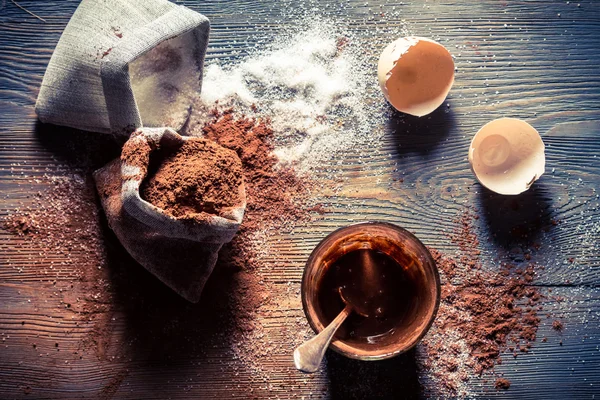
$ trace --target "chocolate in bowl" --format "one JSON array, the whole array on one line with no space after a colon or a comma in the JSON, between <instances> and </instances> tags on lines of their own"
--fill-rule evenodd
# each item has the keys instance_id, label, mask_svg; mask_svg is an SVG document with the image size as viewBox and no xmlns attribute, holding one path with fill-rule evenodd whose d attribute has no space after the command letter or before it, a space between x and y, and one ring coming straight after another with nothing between
<instances>
[{"instance_id":1,"label":"chocolate in bowl","mask_svg":"<svg viewBox=\"0 0 600 400\"><path fill-rule=\"evenodd\" d=\"M440 299L440 280L434 260L425 246L413 235L404 229L389 223L375 222L366 222L352 225L336 230L321 241L313 251L307 262L303 276L301 290L303 307L309 323L315 332L323 330L343 307L343 303L335 297L324 294L323 290L335 289L335 283L331 282L332 268L339 268L340 263L357 252L366 251L374 252L373 262L384 262L387 258L389 265L385 268L390 274L390 268L402 268L391 278L382 276L379 282L387 292L392 302L382 301L389 307L383 314L385 318L375 315L366 318L355 315L347 321L335 335L330 347L337 352L347 357L364 360L376 360L390 358L402 353L415 346L427 332L436 315ZM378 273L382 272L382 268L375 268ZM393 305L394 301L405 303ZM398 282L396 287L389 282Z\"/></svg>"}]
</instances>

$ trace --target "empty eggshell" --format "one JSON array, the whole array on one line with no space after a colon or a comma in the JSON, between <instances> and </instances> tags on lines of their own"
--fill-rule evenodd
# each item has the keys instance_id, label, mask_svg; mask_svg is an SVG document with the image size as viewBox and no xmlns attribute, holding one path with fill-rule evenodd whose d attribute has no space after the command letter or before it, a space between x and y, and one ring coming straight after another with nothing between
<instances>
[{"instance_id":1,"label":"empty eggshell","mask_svg":"<svg viewBox=\"0 0 600 400\"><path fill-rule=\"evenodd\" d=\"M378 76L379 84L384 95L391 105L399 111L419 117L429 114L439 107L444 101L454 82L454 63L451 55L445 47L433 40L421 37L403 37L391 43L383 50L378 63Z\"/></svg>"},{"instance_id":2,"label":"empty eggshell","mask_svg":"<svg viewBox=\"0 0 600 400\"><path fill-rule=\"evenodd\" d=\"M470 146L468 157L472 169L479 182L487 188L500 194L515 195L525 191L545 172L545 163L544 144L538 132L526 122L515 118L501 118L490 122L483 126L474 137Z\"/></svg>"}]
</instances>

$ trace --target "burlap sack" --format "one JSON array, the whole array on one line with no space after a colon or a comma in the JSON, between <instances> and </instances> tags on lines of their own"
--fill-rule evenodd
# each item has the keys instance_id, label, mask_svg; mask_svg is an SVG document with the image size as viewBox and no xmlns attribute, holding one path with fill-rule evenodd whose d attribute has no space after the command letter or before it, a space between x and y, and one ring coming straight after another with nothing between
<instances>
[{"instance_id":1,"label":"burlap sack","mask_svg":"<svg viewBox=\"0 0 600 400\"><path fill-rule=\"evenodd\" d=\"M203 64L208 41L209 21L203 15L165 0L83 0L73 15L59 41L45 73L36 104L36 111L41 121L90 131L128 134L135 128L143 126L169 126L178 129L184 124L189 114L191 102L190 94L200 93Z\"/></svg>"},{"instance_id":2,"label":"burlap sack","mask_svg":"<svg viewBox=\"0 0 600 400\"><path fill-rule=\"evenodd\" d=\"M232 239L240 226L246 206L244 184L239 187L242 204L228 209L219 216L206 214L201 222L176 219L140 197L140 186L147 174L147 164L141 167L125 163L117 159L94 173L97 188L110 226L127 251L137 261L180 295L191 302L198 302L205 283L214 268L220 248ZM190 138L180 136L171 128L141 128L128 141L146 141L149 145L147 154L139 154L139 159L148 159L149 153L159 148L177 148Z\"/></svg>"}]
</instances>

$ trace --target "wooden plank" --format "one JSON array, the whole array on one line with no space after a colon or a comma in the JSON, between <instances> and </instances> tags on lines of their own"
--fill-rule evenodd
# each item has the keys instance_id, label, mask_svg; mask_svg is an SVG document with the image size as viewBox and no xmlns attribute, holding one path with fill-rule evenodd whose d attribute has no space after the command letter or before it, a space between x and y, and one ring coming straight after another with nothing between
<instances>
[{"instance_id":1,"label":"wooden plank","mask_svg":"<svg viewBox=\"0 0 600 400\"><path fill-rule=\"evenodd\" d=\"M497 393L490 384L474 378L470 385L474 396L535 399L543 392L566 398L588 398L600 388L599 322L600 304L599 198L600 176L599 144L600 72L597 67L600 44L600 6L594 2L555 2L540 0L524 2L417 2L396 3L347 1L318 4L237 0L231 1L179 2L209 16L212 26L208 62L236 61L317 7L356 35L373 65L387 40L404 29L440 40L456 55L457 77L448 102L450 107L420 121L392 113L379 128L385 135L370 148L356 148L339 168L341 191L325 190L320 195L326 211L323 217L272 240L277 255L260 274L281 298L268 302L258 320L261 329L240 340L232 339L237 312L225 296L240 277L230 271L217 271L199 305L186 304L129 259L109 233L107 245L117 263L93 276L108 282L106 303L91 303L89 282L79 281L67 259L25 239L0 231L0 397L5 398L299 398L343 397L348 398L415 396L418 360L414 354L384 363L363 364L328 354L328 367L311 377L294 372L289 356L292 346L308 333L298 294L303 265L312 248L330 231L351 222L375 219L397 223L416 233L427 245L451 254L457 250L449 238L466 206L474 206L480 216L475 228L481 239L482 259L520 259L528 252L541 267L535 282L549 297L542 302L544 311L566 323L562 336L551 329L552 319L543 319L539 334L549 341L537 341L532 352L495 367L513 381L510 391ZM31 195L45 188L43 174L62 175L67 167L91 170L117 155L120 144L106 137L36 124L33 107L45 66L78 1L40 2L22 0L20 4L48 20L43 24L8 2L0 3L0 207L2 214L32 200ZM486 122L503 115L525 118L541 132L547 147L547 173L530 191L515 200L492 195L475 182L466 162L466 149L473 134ZM526 226L529 238L511 238L513 228ZM252 351L265 351L261 365L248 355ZM422 395L435 397L435 387L427 384ZM96 304L94 313L85 307ZM549 296L565 298L559 303Z\"/></svg>"},{"instance_id":2,"label":"wooden plank","mask_svg":"<svg viewBox=\"0 0 600 400\"><path fill-rule=\"evenodd\" d=\"M226 338L229 329L222 330L221 317L206 310L213 301L222 302L220 287L211 281L206 296L198 306L183 305L176 299L170 298L172 306L151 314L139 315L159 305L142 296L136 298L126 307L110 311L106 317L111 327L110 346L101 360L93 349L81 348L91 327L69 322L69 314L58 315L53 305L40 304L28 310L19 307L19 315L2 312L3 358L8 361L4 368L12 378L0 387L0 392L13 393L24 387L29 387L34 398L79 398L83 395L92 397L119 380L115 398L170 398L273 397L290 397L289 387L297 385L299 397L311 392L319 398L323 387L342 397L365 398L370 392L389 397L409 381L390 381L390 375L403 368L408 371L422 361L411 355L395 361L363 364L331 354L327 357L332 368L326 375L307 377L294 370L286 346L274 347L269 355L264 357L261 368L270 369L268 381L264 381L259 373L233 353ZM543 319L538 336L548 338L548 342L537 341L531 352L515 359L509 353L495 370L510 376L513 382L509 398L536 398L541 390L554 390L574 398L592 392L586 387L598 383L594 370L600 367L600 354L597 343L600 314L595 306L600 299L599 289L582 288L575 290L562 287L553 289L552 295L563 297L563 301L545 300L542 304L544 310L566 322L562 334L552 330L552 319ZM275 341L287 337L280 333L289 327L288 318L301 318L302 310L298 303L283 316L273 316L264 321L266 334ZM17 285L10 290L3 286L4 301L16 302L25 301L31 294L25 285ZM474 378L473 393L486 397L494 394L481 380ZM141 289L145 296L158 291L164 301L161 285L142 278L147 287ZM374 372L374 379L357 387L353 380L364 375L366 370ZM571 378L557 388L549 376L568 374ZM68 391L73 382L80 382L77 393ZM51 386L45 373L47 367L52 369ZM28 357L36 361L30 367L23 367ZM139 270L128 275L138 278L145 271Z\"/></svg>"},{"instance_id":3,"label":"wooden plank","mask_svg":"<svg viewBox=\"0 0 600 400\"><path fill-rule=\"evenodd\" d=\"M586 247L577 248L577 236L584 234L590 246L598 241L598 232L592 224L587 230L580 228L582 218L590 220L591 224L598 219L597 194L594 190L594 181L569 183L573 176L597 176L600 168L594 149L580 146L581 142L569 140L569 131L585 132L591 138L600 133L600 123L566 124L554 130L551 137L558 142L557 151L578 154L583 164L567 161L562 162L559 173L551 171L538 182L530 192L516 200L493 195L481 189L467 169L462 150L468 146L468 141L462 140L464 146L452 146L455 151L446 158L442 174L434 162L441 157L439 149L431 151L414 162L414 158L389 158L389 153L384 151L371 157L371 173L376 174L382 183L376 185L370 177L354 178L346 184L342 192L336 195L325 193L322 199L327 212L323 221L317 221L300 237L294 236L292 247L283 241L273 245L285 255L306 240L311 247L328 232L346 223L364 220L385 220L397 223L416 233L427 245L444 250L451 250L454 246L447 240L455 224L453 220L459 215L465 202L480 207L483 216L478 227L483 235L495 235L505 250L510 250L515 244L523 248L521 252L532 251L533 242L547 243L551 246L563 249L561 253L538 250L541 260L546 266L542 280L547 284L563 284L567 278L581 284L598 284L598 252L592 252ZM12 151L5 156L0 152L10 173L6 175L7 182L24 173L29 181L48 172L45 168L39 168L41 161L20 160L20 145L30 146L26 140L12 141L7 134ZM519 226L532 230L532 238L526 243L514 243L520 240L507 237L511 230ZM83 146L68 147L85 159L95 151L96 147L88 142ZM97 167L118 154L118 148L113 144L109 158L99 157ZM354 161L342 170L343 175L353 175ZM550 165L554 146L549 142L548 155ZM578 259L578 263L565 265L565 261L570 258ZM12 194L11 185L6 185L5 194ZM500 218L493 217L498 209L504 213ZM388 184L401 177L404 182ZM301 270L297 270L295 278L301 277ZM586 141L585 136L580 132L581 141ZM396 169L402 170L402 175L394 173ZM561 222L555 227L552 220ZM20 186L12 186L17 193Z\"/></svg>"}]
</instances>

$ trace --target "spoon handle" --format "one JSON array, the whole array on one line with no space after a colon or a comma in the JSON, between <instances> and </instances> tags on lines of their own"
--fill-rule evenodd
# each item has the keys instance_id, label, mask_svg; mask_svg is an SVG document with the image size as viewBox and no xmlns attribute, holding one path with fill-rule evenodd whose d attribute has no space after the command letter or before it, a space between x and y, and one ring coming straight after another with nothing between
<instances>
[{"instance_id":1,"label":"spoon handle","mask_svg":"<svg viewBox=\"0 0 600 400\"><path fill-rule=\"evenodd\" d=\"M294 352L294 363L297 369L306 373L313 373L317 371L320 365L326 351L335 333L348 316L353 309L349 303L332 322L316 336L296 348Z\"/></svg>"}]
</instances>

